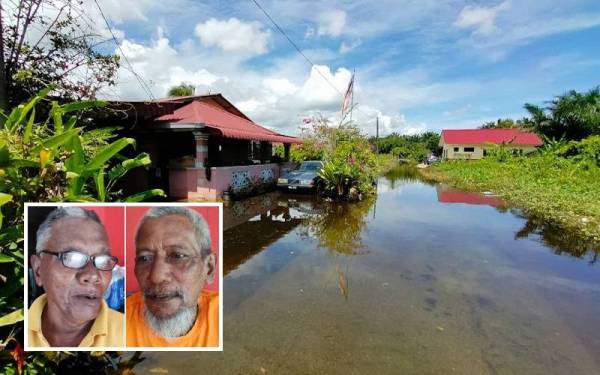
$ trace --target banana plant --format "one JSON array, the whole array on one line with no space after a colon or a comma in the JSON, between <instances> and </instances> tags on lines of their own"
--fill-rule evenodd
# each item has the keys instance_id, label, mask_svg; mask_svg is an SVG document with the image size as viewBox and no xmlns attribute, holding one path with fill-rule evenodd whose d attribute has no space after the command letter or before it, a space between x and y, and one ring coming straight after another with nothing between
<instances>
[{"instance_id":1,"label":"banana plant","mask_svg":"<svg viewBox=\"0 0 600 375\"><path fill-rule=\"evenodd\" d=\"M6 116L2 131L7 139L11 140L13 150L20 154L15 158L10 159L10 150L1 151L0 159L7 159L13 167L26 167L39 166L39 176L43 177L49 174L62 174L66 180L66 190L61 198L70 201L104 201L119 198L118 193L113 191L117 181L133 168L149 166L151 162L149 154L141 153L133 158L116 162L117 159L123 159L119 153L127 147L135 147L135 140L131 138L122 138L94 150L91 156L87 156L90 152L84 148L82 134L84 130L76 125L78 117L72 114L88 109L106 106L105 102L95 100L69 103L61 105L52 101L49 119L43 124L35 124L35 106L46 97L53 88L48 86L28 102L13 109L10 115ZM156 196L165 196L161 189L152 189L122 199L129 202L136 202Z\"/></svg>"}]
</instances>

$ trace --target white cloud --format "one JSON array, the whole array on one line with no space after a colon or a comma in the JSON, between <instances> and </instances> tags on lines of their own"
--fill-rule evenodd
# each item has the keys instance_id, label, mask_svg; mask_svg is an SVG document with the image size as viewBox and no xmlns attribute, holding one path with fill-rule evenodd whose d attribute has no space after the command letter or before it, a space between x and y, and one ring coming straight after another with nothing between
<instances>
[{"instance_id":1,"label":"white cloud","mask_svg":"<svg viewBox=\"0 0 600 375\"><path fill-rule=\"evenodd\" d=\"M456 26L460 28L471 28L475 29L474 34L477 35L489 35L495 33L498 29L495 23L496 19L501 12L508 9L510 6L510 1L506 1L494 7L465 6L459 14L454 24Z\"/></svg>"},{"instance_id":2,"label":"white cloud","mask_svg":"<svg viewBox=\"0 0 600 375\"><path fill-rule=\"evenodd\" d=\"M373 136L377 134L377 121L379 121L379 136L385 136L394 133L405 135L412 135L422 133L428 130L425 123L421 123L413 124L408 122L403 114L385 114L381 111L368 105L357 105L352 114L352 119L361 125L362 130L369 135Z\"/></svg>"},{"instance_id":3,"label":"white cloud","mask_svg":"<svg viewBox=\"0 0 600 375\"><path fill-rule=\"evenodd\" d=\"M339 51L342 55L343 54L347 53L353 50L362 44L361 40L359 39L349 43L343 42L341 43Z\"/></svg>"},{"instance_id":4,"label":"white cloud","mask_svg":"<svg viewBox=\"0 0 600 375\"><path fill-rule=\"evenodd\" d=\"M180 51L171 46L168 38L163 37L152 42L150 46L136 43L125 39L121 44L121 49L114 50L116 54L124 54L135 72L140 75L151 88L154 97L164 97L170 87L184 83L191 84L198 88L212 85L219 81L227 82L229 78L225 76L218 76L195 64L180 65L185 57ZM127 64L123 64L118 73L119 83L114 91L103 92L110 99L117 99L132 100L149 99ZM203 92L196 90L197 94Z\"/></svg>"},{"instance_id":5,"label":"white cloud","mask_svg":"<svg viewBox=\"0 0 600 375\"><path fill-rule=\"evenodd\" d=\"M343 32L346 21L346 12L342 10L332 10L330 11L322 12L318 17L319 24L318 29L318 35L326 35L334 37L340 36Z\"/></svg>"},{"instance_id":6,"label":"white cloud","mask_svg":"<svg viewBox=\"0 0 600 375\"><path fill-rule=\"evenodd\" d=\"M270 30L263 30L262 24L258 22L245 22L236 18L231 18L227 20L219 20L212 18L207 21L196 25L195 32L205 46L214 46L228 52L237 52L258 55L268 52L268 44L270 36Z\"/></svg>"},{"instance_id":7,"label":"white cloud","mask_svg":"<svg viewBox=\"0 0 600 375\"><path fill-rule=\"evenodd\" d=\"M305 32L304 39L308 39L314 36L315 34L315 29L312 27L308 27Z\"/></svg>"},{"instance_id":8,"label":"white cloud","mask_svg":"<svg viewBox=\"0 0 600 375\"><path fill-rule=\"evenodd\" d=\"M104 13L111 21L119 23L129 20L147 20L145 13L152 8L158 6L157 1L147 0L103 0L99 3ZM93 9L98 9L94 1L95 0L85 0L84 5L86 12L88 12Z\"/></svg>"},{"instance_id":9,"label":"white cloud","mask_svg":"<svg viewBox=\"0 0 600 375\"><path fill-rule=\"evenodd\" d=\"M574 14L556 15L534 18L536 19L523 18L507 20L502 27L502 32L494 32L488 35L484 35L476 31L468 38L459 41L455 44L460 46L470 53L475 53L487 60L494 62L504 59L514 48L531 43L538 39L566 32L570 32L592 28L600 26L600 13L591 13L587 14L579 13ZM525 12L525 9L515 9L511 16L520 12Z\"/></svg>"},{"instance_id":10,"label":"white cloud","mask_svg":"<svg viewBox=\"0 0 600 375\"><path fill-rule=\"evenodd\" d=\"M308 103L313 105L324 106L341 105L341 95L346 89L351 76L350 70L343 68L339 69L333 74L328 66L316 65L311 70L308 78L296 96L303 98Z\"/></svg>"},{"instance_id":11,"label":"white cloud","mask_svg":"<svg viewBox=\"0 0 600 375\"><path fill-rule=\"evenodd\" d=\"M269 89L275 94L280 96L291 95L297 92L299 88L288 80L284 78L267 78L263 81L263 85Z\"/></svg>"},{"instance_id":12,"label":"white cloud","mask_svg":"<svg viewBox=\"0 0 600 375\"><path fill-rule=\"evenodd\" d=\"M250 99L245 101L242 101L237 103L237 107L240 111L245 112L252 112L254 111L261 106L261 102L253 98Z\"/></svg>"},{"instance_id":13,"label":"white cloud","mask_svg":"<svg viewBox=\"0 0 600 375\"><path fill-rule=\"evenodd\" d=\"M272 60L269 69L262 71L249 69L243 58L237 58L227 53L220 54L203 48L193 48L186 42L173 46L164 35L148 44L137 43L130 40L123 41L122 48L134 67L135 71L151 83L155 98L165 96L169 87L184 82L193 83L197 94L220 92L256 122L286 134L296 134L303 118L320 113L335 123L339 121L342 98L351 76L351 71L346 68L331 69L330 65L318 65L310 69L299 55L294 54ZM375 119L379 115L381 136L394 132L409 134L425 131L428 127L422 122L409 122L399 110L413 106L438 103L463 97L475 89L471 82L449 83L431 83L426 73L417 69L383 77L376 72L359 72L355 86L355 102L358 106L352 117L366 133L375 134ZM105 94L110 99L143 99L147 98L133 75L123 67L119 70L119 83L115 91ZM328 56L326 52L318 56Z\"/></svg>"}]
</instances>

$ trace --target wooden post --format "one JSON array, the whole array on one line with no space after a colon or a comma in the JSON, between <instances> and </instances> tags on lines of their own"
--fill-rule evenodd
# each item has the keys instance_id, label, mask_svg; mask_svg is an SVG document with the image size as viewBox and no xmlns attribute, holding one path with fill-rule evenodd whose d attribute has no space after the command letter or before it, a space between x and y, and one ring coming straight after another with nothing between
<instances>
[{"instance_id":1,"label":"wooden post","mask_svg":"<svg viewBox=\"0 0 600 375\"><path fill-rule=\"evenodd\" d=\"M284 160L287 162L289 162L290 156L290 147L292 145L288 143L284 143Z\"/></svg>"}]
</instances>

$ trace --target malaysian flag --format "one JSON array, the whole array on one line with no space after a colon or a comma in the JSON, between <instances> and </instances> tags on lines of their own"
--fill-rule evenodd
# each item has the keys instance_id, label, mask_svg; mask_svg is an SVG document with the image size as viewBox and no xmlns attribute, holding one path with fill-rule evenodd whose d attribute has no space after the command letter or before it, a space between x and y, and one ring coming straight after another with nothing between
<instances>
[{"instance_id":1,"label":"malaysian flag","mask_svg":"<svg viewBox=\"0 0 600 375\"><path fill-rule=\"evenodd\" d=\"M346 113L352 109L353 101L353 93L354 77L354 73L353 73L344 97L342 108L342 118L345 117Z\"/></svg>"}]
</instances>

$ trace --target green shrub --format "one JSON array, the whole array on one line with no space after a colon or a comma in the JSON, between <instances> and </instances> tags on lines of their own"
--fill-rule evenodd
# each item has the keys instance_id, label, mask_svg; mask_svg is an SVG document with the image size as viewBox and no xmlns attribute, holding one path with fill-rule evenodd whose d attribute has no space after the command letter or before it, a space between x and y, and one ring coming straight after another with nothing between
<instances>
[{"instance_id":1,"label":"green shrub","mask_svg":"<svg viewBox=\"0 0 600 375\"><path fill-rule=\"evenodd\" d=\"M592 166L600 166L600 136L592 136L579 141L571 141L558 147L554 152L557 156L570 159L574 162L589 168Z\"/></svg>"},{"instance_id":2,"label":"green shrub","mask_svg":"<svg viewBox=\"0 0 600 375\"><path fill-rule=\"evenodd\" d=\"M371 194L374 190L374 184L378 171L377 159L366 137L362 136L356 127L351 124L342 124L333 130L331 139L333 144L325 148L324 161L324 166L319 174L325 183L325 191L334 198L353 200L359 199L362 194Z\"/></svg>"},{"instance_id":3,"label":"green shrub","mask_svg":"<svg viewBox=\"0 0 600 375\"><path fill-rule=\"evenodd\" d=\"M150 165L149 155L142 153L131 159L125 159L119 155L120 150L136 144L132 138L121 138L108 143L112 136L110 132L95 131L96 135L105 135L95 139L85 136L84 129L77 126L77 113L83 109L101 106L105 103L94 101L63 104L52 103L50 118L41 123L36 122L35 108L45 97L52 88L47 88L26 103L14 108L9 115L1 114L6 119L0 129L0 273L5 280L0 298L0 346L14 345L13 354L16 362L10 362L3 368L4 372L15 372L15 368L25 367L29 371L51 371L44 366L49 363L41 354L23 353L19 344L22 340L23 301L22 297L24 267L23 230L24 202L65 201L105 201L122 199L129 202L136 202L158 195L164 195L163 190L155 189L123 198L120 191L114 191L115 183L131 169Z\"/></svg>"}]
</instances>

